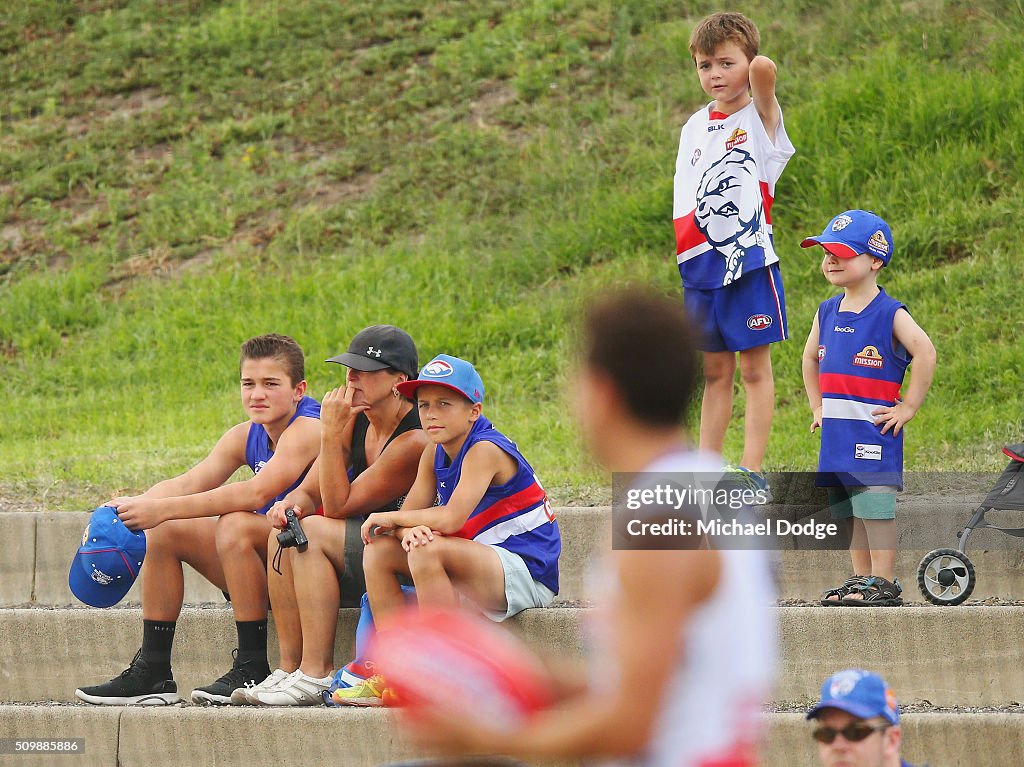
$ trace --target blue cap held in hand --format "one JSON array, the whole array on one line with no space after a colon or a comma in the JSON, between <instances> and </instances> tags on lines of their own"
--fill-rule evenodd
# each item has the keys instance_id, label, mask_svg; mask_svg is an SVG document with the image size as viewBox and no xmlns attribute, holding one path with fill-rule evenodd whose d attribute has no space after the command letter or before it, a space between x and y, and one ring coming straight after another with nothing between
<instances>
[{"instance_id":1,"label":"blue cap held in hand","mask_svg":"<svg viewBox=\"0 0 1024 767\"><path fill-rule=\"evenodd\" d=\"M69 573L69 587L76 598L88 605L96 607L110 607L123 599L139 575L146 552L146 537L144 531L132 532L123 524L113 507L103 506L94 510L85 529L80 546L74 557Z\"/></svg>"}]
</instances>

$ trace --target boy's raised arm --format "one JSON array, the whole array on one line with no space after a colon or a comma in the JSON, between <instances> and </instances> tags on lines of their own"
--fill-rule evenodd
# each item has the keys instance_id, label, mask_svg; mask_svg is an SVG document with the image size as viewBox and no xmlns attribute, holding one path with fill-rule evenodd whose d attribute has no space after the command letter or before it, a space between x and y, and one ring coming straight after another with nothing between
<instances>
[{"instance_id":1,"label":"boy's raised arm","mask_svg":"<svg viewBox=\"0 0 1024 767\"><path fill-rule=\"evenodd\" d=\"M781 109L776 96L775 89L777 74L777 68L774 62L766 56L758 55L751 62L749 68L749 78L753 100L756 108L770 140L774 143L777 129L781 119Z\"/></svg>"}]
</instances>

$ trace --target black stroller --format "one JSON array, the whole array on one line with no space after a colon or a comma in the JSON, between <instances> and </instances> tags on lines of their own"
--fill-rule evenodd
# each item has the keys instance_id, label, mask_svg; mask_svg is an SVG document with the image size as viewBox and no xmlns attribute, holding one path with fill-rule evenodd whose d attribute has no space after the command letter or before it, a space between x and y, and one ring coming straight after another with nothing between
<instances>
[{"instance_id":1,"label":"black stroller","mask_svg":"<svg viewBox=\"0 0 1024 767\"><path fill-rule=\"evenodd\" d=\"M959 542L958 549L937 549L930 552L922 559L918 569L918 586L925 599L934 604L952 606L960 604L966 600L974 590L976 579L974 567L965 552L968 537L974 530L986 528L994 529L1015 537L1024 537L1024 528L1005 528L990 524L985 519L985 514L992 509L1003 510L1024 510L1024 442L1004 447L1003 451L1011 460L994 487L976 510L965 528L958 533Z\"/></svg>"}]
</instances>

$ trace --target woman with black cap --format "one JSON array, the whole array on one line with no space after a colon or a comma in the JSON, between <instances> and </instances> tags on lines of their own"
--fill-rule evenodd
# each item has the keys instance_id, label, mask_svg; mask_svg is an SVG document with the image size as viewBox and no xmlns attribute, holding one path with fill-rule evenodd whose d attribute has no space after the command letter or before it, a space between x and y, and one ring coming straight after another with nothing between
<instances>
[{"instance_id":1,"label":"woman with black cap","mask_svg":"<svg viewBox=\"0 0 1024 767\"><path fill-rule=\"evenodd\" d=\"M269 592L280 646L280 667L256 687L236 689L231 696L231 703L282 706L322 704L321 692L330 688L334 666L333 652L339 606L358 606L365 589L362 568L362 541L358 532L364 516L372 512L397 509L415 479L418 461L426 443L414 404L398 393L397 385L417 377L418 362L415 344L407 332L390 325L375 325L362 330L353 339L346 352L327 360L347 366L346 384L327 393L322 400L322 440L320 456L301 485L267 513L276 529L271 535L270 552L278 551L277 533L286 526L285 510L293 509L309 541L304 552L294 547L281 549L277 571L268 567Z\"/></svg>"}]
</instances>

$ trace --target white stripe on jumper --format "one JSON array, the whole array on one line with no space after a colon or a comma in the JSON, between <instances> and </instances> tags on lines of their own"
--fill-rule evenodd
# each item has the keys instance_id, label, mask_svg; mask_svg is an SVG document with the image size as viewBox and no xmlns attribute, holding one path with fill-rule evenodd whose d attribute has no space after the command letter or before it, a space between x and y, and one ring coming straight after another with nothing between
<instances>
[{"instance_id":1,"label":"white stripe on jumper","mask_svg":"<svg viewBox=\"0 0 1024 767\"><path fill-rule=\"evenodd\" d=\"M874 423L875 417L871 415L871 411L877 409L880 405L849 400L825 397L822 401L823 408L822 413L823 418L866 421Z\"/></svg>"},{"instance_id":2,"label":"white stripe on jumper","mask_svg":"<svg viewBox=\"0 0 1024 767\"><path fill-rule=\"evenodd\" d=\"M541 503L533 509L517 516L499 523L477 535L473 540L479 543L494 545L500 544L509 538L535 529L550 522L545 507L545 503Z\"/></svg>"}]
</instances>

